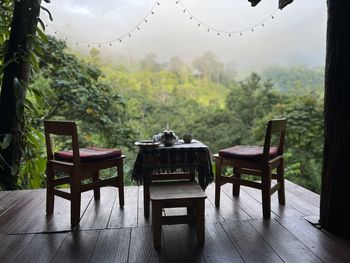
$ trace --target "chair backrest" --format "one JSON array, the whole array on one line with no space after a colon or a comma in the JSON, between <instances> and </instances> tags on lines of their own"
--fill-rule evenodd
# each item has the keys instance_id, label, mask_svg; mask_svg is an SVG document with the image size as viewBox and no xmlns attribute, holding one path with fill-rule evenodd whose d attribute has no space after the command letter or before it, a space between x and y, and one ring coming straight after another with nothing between
<instances>
[{"instance_id":1,"label":"chair backrest","mask_svg":"<svg viewBox=\"0 0 350 263\"><path fill-rule=\"evenodd\" d=\"M268 122L266 129L264 147L263 153L263 157L264 161L268 161L269 159L269 154L271 143L272 134L278 134L279 138L278 143L278 155L283 155L284 148L284 144L286 125L286 118L281 118L283 119L273 119Z\"/></svg>"},{"instance_id":2,"label":"chair backrest","mask_svg":"<svg viewBox=\"0 0 350 263\"><path fill-rule=\"evenodd\" d=\"M75 164L80 164L79 146L77 128L76 123L72 121L60 121L44 120L45 139L46 141L47 156L48 160L52 160L54 159L54 155L53 151L52 146L51 134L56 135L70 136L72 140L73 162Z\"/></svg>"}]
</instances>

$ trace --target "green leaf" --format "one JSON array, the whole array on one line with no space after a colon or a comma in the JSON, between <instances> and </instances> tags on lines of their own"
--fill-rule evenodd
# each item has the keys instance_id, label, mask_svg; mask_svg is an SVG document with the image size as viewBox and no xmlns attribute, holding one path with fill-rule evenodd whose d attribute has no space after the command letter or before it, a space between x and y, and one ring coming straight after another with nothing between
<instances>
[{"instance_id":1,"label":"green leaf","mask_svg":"<svg viewBox=\"0 0 350 263\"><path fill-rule=\"evenodd\" d=\"M2 150L6 149L11 143L12 139L13 139L13 135L8 133L9 134L5 134L1 147Z\"/></svg>"},{"instance_id":2,"label":"green leaf","mask_svg":"<svg viewBox=\"0 0 350 263\"><path fill-rule=\"evenodd\" d=\"M39 71L40 67L39 69L39 64L37 59L33 52L31 52L29 57L29 61L30 61L35 71Z\"/></svg>"},{"instance_id":3,"label":"green leaf","mask_svg":"<svg viewBox=\"0 0 350 263\"><path fill-rule=\"evenodd\" d=\"M12 175L16 175L18 171L18 167L14 162L13 165L11 167L11 173Z\"/></svg>"},{"instance_id":4,"label":"green leaf","mask_svg":"<svg viewBox=\"0 0 350 263\"><path fill-rule=\"evenodd\" d=\"M43 21L42 21L40 17L39 16L38 21L39 23L42 28L43 31L45 31L45 25Z\"/></svg>"},{"instance_id":5,"label":"green leaf","mask_svg":"<svg viewBox=\"0 0 350 263\"><path fill-rule=\"evenodd\" d=\"M47 43L48 41L48 39L45 33L38 27L37 28L37 32L41 40L42 40Z\"/></svg>"}]
</instances>

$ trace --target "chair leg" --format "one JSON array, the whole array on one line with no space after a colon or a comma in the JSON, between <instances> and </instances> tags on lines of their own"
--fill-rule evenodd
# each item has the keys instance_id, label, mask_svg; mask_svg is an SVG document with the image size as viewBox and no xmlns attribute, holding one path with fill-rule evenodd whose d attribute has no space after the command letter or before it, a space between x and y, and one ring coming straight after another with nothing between
<instances>
[{"instance_id":1,"label":"chair leg","mask_svg":"<svg viewBox=\"0 0 350 263\"><path fill-rule=\"evenodd\" d=\"M118 181L118 185L119 197L119 201L120 207L124 207L124 183L123 166L123 160L121 160L121 163L117 165Z\"/></svg>"},{"instance_id":2,"label":"chair leg","mask_svg":"<svg viewBox=\"0 0 350 263\"><path fill-rule=\"evenodd\" d=\"M100 199L100 187L96 188L94 188L94 199L96 200ZM95 171L97 172L94 172L93 177L93 182L98 181L99 179L99 171Z\"/></svg>"},{"instance_id":3,"label":"chair leg","mask_svg":"<svg viewBox=\"0 0 350 263\"><path fill-rule=\"evenodd\" d=\"M220 206L220 197L221 179L221 158L216 158L216 164L215 181L215 206L218 207Z\"/></svg>"},{"instance_id":4,"label":"chair leg","mask_svg":"<svg viewBox=\"0 0 350 263\"><path fill-rule=\"evenodd\" d=\"M232 192L233 196L239 196L240 190L240 184L233 184L232 188ZM235 167L233 169L233 173L235 178L240 179L241 177L241 173L239 169Z\"/></svg>"},{"instance_id":5,"label":"chair leg","mask_svg":"<svg viewBox=\"0 0 350 263\"><path fill-rule=\"evenodd\" d=\"M47 187L46 206L46 213L48 214L52 214L54 210L54 196L52 184L53 182L54 172L51 167L48 166L47 169L47 180L46 178Z\"/></svg>"},{"instance_id":6,"label":"chair leg","mask_svg":"<svg viewBox=\"0 0 350 263\"><path fill-rule=\"evenodd\" d=\"M155 248L160 248L161 246L161 229L162 227L161 222L162 210L161 206L161 202L153 201L152 204L152 216L153 234L153 243Z\"/></svg>"},{"instance_id":7,"label":"chair leg","mask_svg":"<svg viewBox=\"0 0 350 263\"><path fill-rule=\"evenodd\" d=\"M278 190L278 194L279 204L284 205L285 205L285 189L284 172L284 160L282 159L280 166L277 167L277 180L280 184L280 186Z\"/></svg>"},{"instance_id":8,"label":"chair leg","mask_svg":"<svg viewBox=\"0 0 350 263\"><path fill-rule=\"evenodd\" d=\"M201 199L196 201L196 223L197 237L198 243L202 244L203 243L204 243L205 230L204 223L205 200L204 198Z\"/></svg>"},{"instance_id":9,"label":"chair leg","mask_svg":"<svg viewBox=\"0 0 350 263\"><path fill-rule=\"evenodd\" d=\"M80 210L81 204L80 179L80 174L78 173L72 173L71 176L71 225L74 226L80 223Z\"/></svg>"},{"instance_id":10,"label":"chair leg","mask_svg":"<svg viewBox=\"0 0 350 263\"><path fill-rule=\"evenodd\" d=\"M149 218L150 206L150 197L149 188L150 180L149 176L151 175L146 175L144 178L143 182L143 186L144 204L144 216L145 218Z\"/></svg>"},{"instance_id":11,"label":"chair leg","mask_svg":"<svg viewBox=\"0 0 350 263\"><path fill-rule=\"evenodd\" d=\"M264 219L268 219L271 218L271 171L268 167L267 169L263 171L262 178L261 177L262 183L262 197L263 215Z\"/></svg>"}]
</instances>

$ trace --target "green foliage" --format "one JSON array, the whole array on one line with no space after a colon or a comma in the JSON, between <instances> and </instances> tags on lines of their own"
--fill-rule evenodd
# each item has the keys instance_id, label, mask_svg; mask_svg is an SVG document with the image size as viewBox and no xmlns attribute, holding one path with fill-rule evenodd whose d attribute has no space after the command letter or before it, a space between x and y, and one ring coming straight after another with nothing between
<instances>
[{"instance_id":1,"label":"green foliage","mask_svg":"<svg viewBox=\"0 0 350 263\"><path fill-rule=\"evenodd\" d=\"M64 42L49 37L37 45L40 52L38 63L40 70L32 80L27 98L25 115L27 122L32 124L27 132L25 158L21 170L21 186L28 188L43 186L45 155L44 139L42 135L42 119L70 119L78 121L81 145L98 145L108 147L119 147L127 157L124 168L126 173L126 185L132 183L130 176L137 150L133 145L134 141L142 139L149 139L155 134L164 130L168 122L171 128L181 138L183 134L190 133L208 145L212 153L235 144L251 144L262 143L267 120L279 117L287 117L286 158L286 177L314 191L319 192L322 151L322 112L323 106L321 85L305 89L297 83L292 83L282 92L273 85L273 81L264 80L254 72L241 82L236 82L233 77L227 75L228 69L208 53L193 63L199 71L207 71L206 76L196 74L193 68L177 58L172 58L168 64L158 64L155 55L150 55L138 61L134 59L131 66L124 64L116 65L100 61L98 49L92 49L90 56L81 58L69 51ZM58 143L63 147L67 146L64 140ZM284 73L280 73L280 78L289 78Z\"/></svg>"},{"instance_id":2,"label":"green foliage","mask_svg":"<svg viewBox=\"0 0 350 263\"><path fill-rule=\"evenodd\" d=\"M296 89L309 90L319 90L323 86L324 80L324 67L311 68L304 66L283 67L277 66L266 68L262 73L263 80L264 79L270 80L274 83L275 87L282 91L287 92L289 91L292 92Z\"/></svg>"},{"instance_id":3,"label":"green foliage","mask_svg":"<svg viewBox=\"0 0 350 263\"><path fill-rule=\"evenodd\" d=\"M296 101L292 96L284 107L285 116L288 118L287 148L287 152L291 154L287 158L287 178L291 179L297 183L317 192L320 192L320 178L322 159L323 143L323 100L317 95L313 93L307 93L299 96ZM297 165L297 169L292 170L295 165ZM288 169L288 164L292 165Z\"/></svg>"}]
</instances>

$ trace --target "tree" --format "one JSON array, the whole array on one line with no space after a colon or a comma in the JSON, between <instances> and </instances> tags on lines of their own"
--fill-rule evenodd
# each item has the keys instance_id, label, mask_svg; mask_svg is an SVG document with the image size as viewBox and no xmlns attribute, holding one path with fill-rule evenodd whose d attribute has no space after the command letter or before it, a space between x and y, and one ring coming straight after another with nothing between
<instances>
[{"instance_id":1,"label":"tree","mask_svg":"<svg viewBox=\"0 0 350 263\"><path fill-rule=\"evenodd\" d=\"M192 65L195 69L199 70L203 75L205 81L213 81L220 82L220 78L222 73L223 73L224 65L216 59L216 56L211 52L207 52L202 55L202 56L197 58L193 60Z\"/></svg>"},{"instance_id":2,"label":"tree","mask_svg":"<svg viewBox=\"0 0 350 263\"><path fill-rule=\"evenodd\" d=\"M267 81L263 83L261 81L261 77L257 74L253 72L252 74L243 81L240 82L239 85L234 85L232 89L226 98L226 105L227 109L231 111L235 115L239 118L244 125L246 131L251 131L254 126L255 120L259 120L272 110L273 106L279 102L281 98L280 94L274 90L271 82ZM252 143L251 138L248 134L245 134L245 139L241 142L246 143Z\"/></svg>"},{"instance_id":3,"label":"tree","mask_svg":"<svg viewBox=\"0 0 350 263\"><path fill-rule=\"evenodd\" d=\"M151 54L147 54L142 60L141 63L141 67L143 70L154 71L159 71L161 69L161 65L156 61L156 55L152 53L149 53Z\"/></svg>"},{"instance_id":4,"label":"tree","mask_svg":"<svg viewBox=\"0 0 350 263\"><path fill-rule=\"evenodd\" d=\"M24 120L23 116L24 108L24 102L30 74L31 64L35 59L32 52L34 47L34 37L37 31L37 25L40 12L40 6L41 0L34 1L30 0L23 0L21 1L14 1L13 16L11 21L9 38L6 44L6 51L4 56L3 71L0 98L0 117L1 121L0 128L0 140L2 144L0 153L2 157L2 161L0 169L1 174L0 179L0 184L6 189L15 189L17 181L18 168L22 154L23 147L22 136L24 128ZM6 1L4 7L10 7L9 1Z\"/></svg>"},{"instance_id":5,"label":"tree","mask_svg":"<svg viewBox=\"0 0 350 263\"><path fill-rule=\"evenodd\" d=\"M43 55L39 62L41 70L41 76L51 81L46 87L42 85L41 89L45 94L45 111L43 115L44 119L60 118L69 119L81 122L79 126L82 130L82 134L95 134L95 139L98 136L105 146L128 145L127 141L133 133L128 126L127 121L128 115L126 111L126 106L122 97L117 92L113 90L109 84L101 80L102 76L102 72L98 66L87 63L68 51L65 42L57 40L52 37L48 37L48 41L40 44L42 45ZM93 49L91 61L97 63L97 54Z\"/></svg>"},{"instance_id":6,"label":"tree","mask_svg":"<svg viewBox=\"0 0 350 263\"><path fill-rule=\"evenodd\" d=\"M188 76L188 67L180 58L176 57L172 57L169 62L169 70L177 75L180 81L185 81L187 76Z\"/></svg>"}]
</instances>

